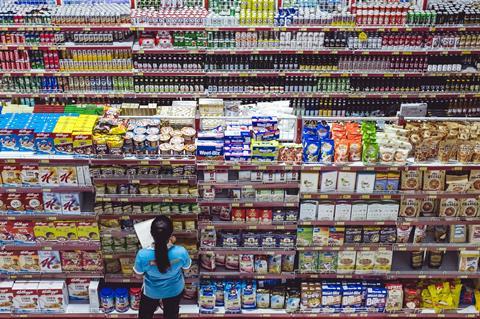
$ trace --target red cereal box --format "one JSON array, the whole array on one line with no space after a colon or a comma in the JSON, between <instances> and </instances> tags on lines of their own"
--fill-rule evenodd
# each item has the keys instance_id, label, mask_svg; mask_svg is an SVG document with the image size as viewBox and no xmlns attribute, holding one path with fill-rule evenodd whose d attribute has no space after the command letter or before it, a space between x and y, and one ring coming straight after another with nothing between
<instances>
[{"instance_id":1,"label":"red cereal box","mask_svg":"<svg viewBox=\"0 0 480 319\"><path fill-rule=\"evenodd\" d=\"M24 198L23 194L15 193L8 193L7 195L6 193L6 198L5 202L6 208L9 213L21 213L25 212L25 205Z\"/></svg>"},{"instance_id":2,"label":"red cereal box","mask_svg":"<svg viewBox=\"0 0 480 319\"><path fill-rule=\"evenodd\" d=\"M4 193L0 194L0 212L3 213L7 211L6 200L7 194L2 194Z\"/></svg>"},{"instance_id":3,"label":"red cereal box","mask_svg":"<svg viewBox=\"0 0 480 319\"><path fill-rule=\"evenodd\" d=\"M82 254L82 270L87 271L102 271L103 269L103 260L102 256L100 252L92 251L83 251Z\"/></svg>"},{"instance_id":4,"label":"red cereal box","mask_svg":"<svg viewBox=\"0 0 480 319\"><path fill-rule=\"evenodd\" d=\"M17 243L31 243L35 241L34 230L34 224L33 222L25 221L12 221L14 222L8 224L7 227L8 231L10 232L12 236L14 241Z\"/></svg>"},{"instance_id":5,"label":"red cereal box","mask_svg":"<svg viewBox=\"0 0 480 319\"><path fill-rule=\"evenodd\" d=\"M259 212L259 223L264 224L271 224L272 222L272 210L270 209L260 209Z\"/></svg>"},{"instance_id":6,"label":"red cereal box","mask_svg":"<svg viewBox=\"0 0 480 319\"><path fill-rule=\"evenodd\" d=\"M249 223L258 223L259 217L259 212L258 210L254 208L249 208L251 209L246 209L245 221Z\"/></svg>"},{"instance_id":7,"label":"red cereal box","mask_svg":"<svg viewBox=\"0 0 480 319\"><path fill-rule=\"evenodd\" d=\"M62 269L65 271L81 271L82 269L82 252L80 251L64 251L62 252L61 253L61 259Z\"/></svg>"},{"instance_id":8,"label":"red cereal box","mask_svg":"<svg viewBox=\"0 0 480 319\"><path fill-rule=\"evenodd\" d=\"M9 243L13 242L13 237L9 229L9 222L10 224L13 222L5 221L0 221L0 241L4 243Z\"/></svg>"},{"instance_id":9,"label":"red cereal box","mask_svg":"<svg viewBox=\"0 0 480 319\"><path fill-rule=\"evenodd\" d=\"M246 215L246 211L245 209L237 208L233 208L232 211L232 221L239 222L245 222Z\"/></svg>"},{"instance_id":10,"label":"red cereal box","mask_svg":"<svg viewBox=\"0 0 480 319\"><path fill-rule=\"evenodd\" d=\"M25 209L27 213L32 212L43 212L44 210L43 199L43 195L40 193L28 193L24 195L24 197Z\"/></svg>"}]
</instances>

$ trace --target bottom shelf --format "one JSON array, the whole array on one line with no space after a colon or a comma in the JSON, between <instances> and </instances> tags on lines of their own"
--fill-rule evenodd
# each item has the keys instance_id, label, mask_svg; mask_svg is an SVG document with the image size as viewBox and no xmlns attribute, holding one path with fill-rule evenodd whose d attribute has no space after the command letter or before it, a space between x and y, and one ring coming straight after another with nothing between
<instances>
[{"instance_id":1,"label":"bottom shelf","mask_svg":"<svg viewBox=\"0 0 480 319\"><path fill-rule=\"evenodd\" d=\"M300 313L288 314L282 309L277 310L271 309L265 309L245 310L240 314L225 314L224 310L221 306L215 314L199 314L199 309L197 305L181 305L180 314L180 318L211 318L215 317L232 318L294 318L357 318L361 317L378 318L476 318L480 318L480 316L473 306L468 307L457 311L446 312L437 314L430 310L425 310L419 313L408 313L407 311L400 313L361 313L343 314L337 313L333 314L305 313ZM133 318L137 318L137 311L130 310L124 313L113 312L108 314L100 313L93 313L89 311L89 305L81 304L70 304L67 309L67 313L33 314L34 313L14 314L4 313L0 314L0 318ZM159 310L157 318L162 318Z\"/></svg>"}]
</instances>

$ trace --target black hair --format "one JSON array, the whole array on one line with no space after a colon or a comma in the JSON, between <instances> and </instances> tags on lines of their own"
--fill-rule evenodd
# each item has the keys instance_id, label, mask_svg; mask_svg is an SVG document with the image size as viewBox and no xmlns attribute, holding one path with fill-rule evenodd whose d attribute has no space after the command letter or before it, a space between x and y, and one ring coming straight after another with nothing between
<instances>
[{"instance_id":1,"label":"black hair","mask_svg":"<svg viewBox=\"0 0 480 319\"><path fill-rule=\"evenodd\" d=\"M173 232L173 222L166 216L162 215L156 217L153 221L151 227L151 234L154 240L155 260L158 268L161 273L165 273L170 266L170 262L168 258L168 243Z\"/></svg>"}]
</instances>

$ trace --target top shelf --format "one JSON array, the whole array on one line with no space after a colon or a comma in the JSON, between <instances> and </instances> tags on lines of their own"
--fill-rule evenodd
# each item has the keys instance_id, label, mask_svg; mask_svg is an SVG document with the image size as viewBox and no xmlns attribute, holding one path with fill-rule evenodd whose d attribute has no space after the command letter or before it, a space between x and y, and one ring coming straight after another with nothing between
<instances>
[{"instance_id":1,"label":"top shelf","mask_svg":"<svg viewBox=\"0 0 480 319\"><path fill-rule=\"evenodd\" d=\"M398 26L394 25L390 26L340 26L318 25L297 25L281 27L269 26L216 26L194 25L146 25L142 24L138 25L134 24L112 25L11 25L0 25L0 31L243 31L312 31L321 31L325 32L334 31L354 31L359 32L363 31L384 32L427 32L480 31L480 25L450 25L428 26Z\"/></svg>"}]
</instances>

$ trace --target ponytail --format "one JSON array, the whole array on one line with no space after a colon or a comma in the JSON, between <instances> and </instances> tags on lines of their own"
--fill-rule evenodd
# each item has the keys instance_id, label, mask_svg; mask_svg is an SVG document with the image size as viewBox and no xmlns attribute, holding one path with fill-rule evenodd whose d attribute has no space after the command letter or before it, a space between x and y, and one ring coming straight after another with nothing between
<instances>
[{"instance_id":1,"label":"ponytail","mask_svg":"<svg viewBox=\"0 0 480 319\"><path fill-rule=\"evenodd\" d=\"M168 246L167 248L168 241L166 242L162 242L158 240L155 240L154 247L156 264L158 268L161 273L165 273L170 266L170 262L168 256Z\"/></svg>"},{"instance_id":2,"label":"ponytail","mask_svg":"<svg viewBox=\"0 0 480 319\"><path fill-rule=\"evenodd\" d=\"M173 225L170 219L166 216L157 216L152 223L151 230L151 234L154 240L154 245L155 259L158 269L161 273L165 273L169 269L171 265L168 256L168 244L171 236L173 232Z\"/></svg>"}]
</instances>

